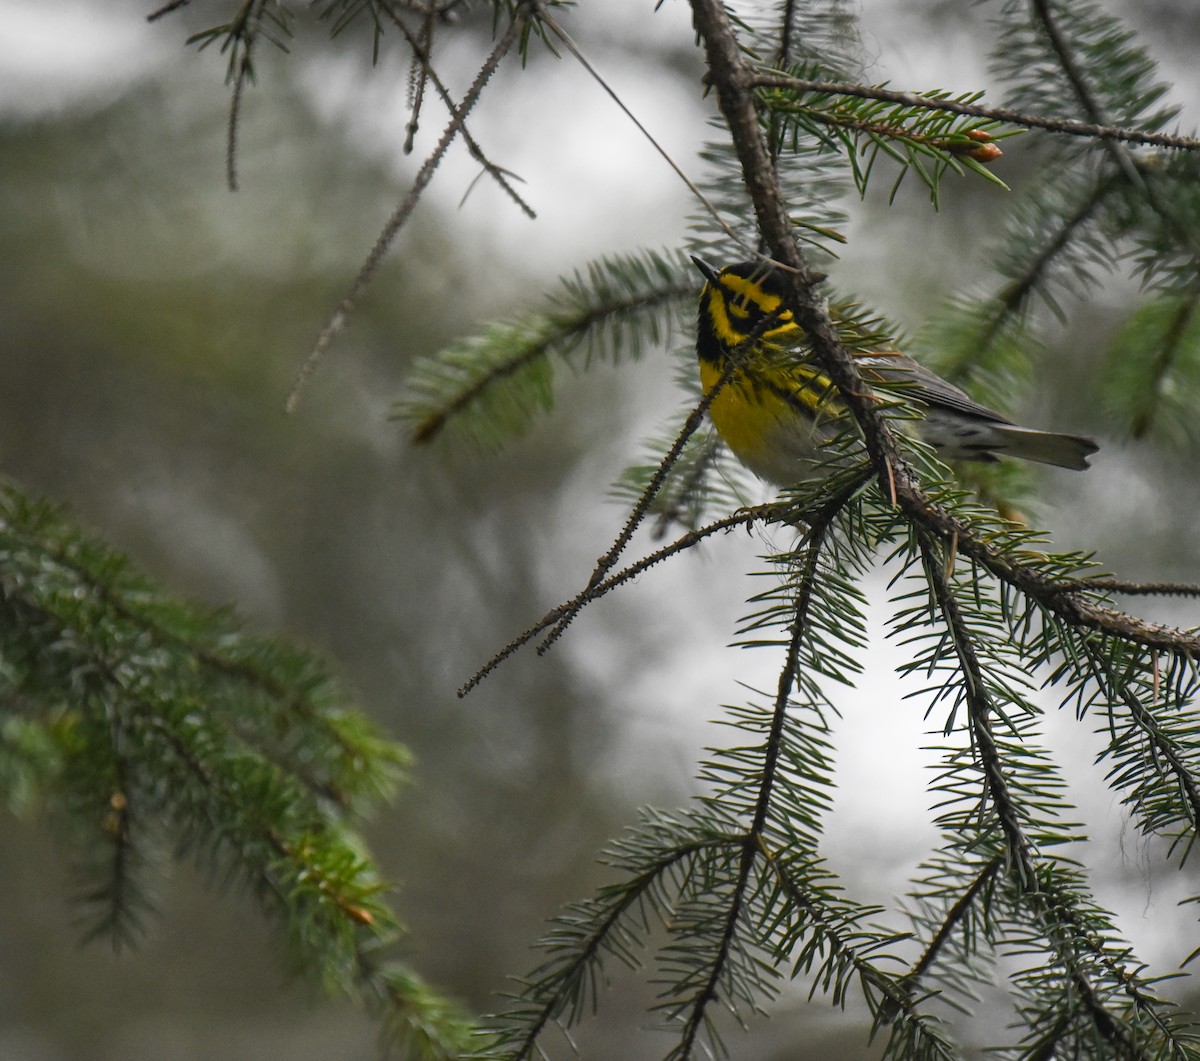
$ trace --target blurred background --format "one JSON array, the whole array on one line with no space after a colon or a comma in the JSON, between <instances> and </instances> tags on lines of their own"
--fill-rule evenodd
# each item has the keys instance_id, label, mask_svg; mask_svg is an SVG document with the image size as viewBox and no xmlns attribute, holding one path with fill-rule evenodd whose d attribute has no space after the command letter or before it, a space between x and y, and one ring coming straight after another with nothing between
<instances>
[{"instance_id":1,"label":"blurred background","mask_svg":"<svg viewBox=\"0 0 1200 1061\"><path fill-rule=\"evenodd\" d=\"M0 474L55 500L182 596L235 605L256 630L292 638L332 657L365 709L418 756L414 784L368 830L409 930L403 954L420 973L476 1011L494 1007L507 975L529 971L543 919L605 878L594 856L648 804L675 808L691 796L696 759L722 739L719 707L775 682L776 656L727 648L772 538L758 533L716 540L586 611L549 655L519 654L465 701L454 690L500 646L582 585L625 518L609 486L680 403L669 354L561 379L559 407L516 446L486 460L412 447L388 414L413 360L499 316L538 307L561 273L605 253L682 245L692 204L683 185L581 69L535 49L528 71L508 62L470 124L492 160L518 174L538 220L524 218L457 145L291 418L281 410L297 369L441 130L444 111L430 105L412 156L404 156L408 65L393 42L372 70L369 39L352 32L334 41L302 17L290 58L264 47L242 107L239 192L226 190L224 57L184 46L187 35L217 20L219 5L201 4L149 26L150 2L0 0ZM163 865L158 920L136 953L78 944L69 853L34 822L0 818L0 1058L11 1061L374 1057L374 1028L358 1009L286 981L278 949L249 901L181 865ZM1037 517L1062 548L1096 548L1105 565L1129 578L1196 579L1198 481L1188 461L1113 438L1082 383L1136 292L1118 281L1059 332L1058 386L1023 411L1034 423L1095 433L1104 447L1088 475L1043 471ZM826 853L858 899L892 904L937 835L929 824L927 723L918 704L899 700L889 669L897 650L876 638L873 672L840 700L839 791ZM938 215L915 184L889 212L883 192L857 204L836 281L912 331L955 289L982 283L1003 193L978 181L948 186ZM675 159L693 175L711 113L683 0L607 0L563 16L580 46ZM1092 725L1051 713L1046 726L1093 837L1086 860L1105 869L1098 890L1143 958L1169 971L1196 945L1195 920L1174 903L1196 890L1195 873L1162 872L1160 853L1132 832L1095 767ZM953 3L868 1L861 8L871 81L963 91L987 85L979 11ZM871 1057L858 1013L807 1002L804 983L732 1049L738 1058ZM1197 10L1165 2L1139 4L1138 24L1190 117L1196 116ZM612 996L582 1037L587 1057L658 1058L668 1043L641 1031L641 989L616 972ZM440 70L461 94L490 44L490 18L467 18L443 35ZM1155 617L1194 624L1186 607L1160 606ZM1020 185L1020 150L1002 177Z\"/></svg>"}]
</instances>

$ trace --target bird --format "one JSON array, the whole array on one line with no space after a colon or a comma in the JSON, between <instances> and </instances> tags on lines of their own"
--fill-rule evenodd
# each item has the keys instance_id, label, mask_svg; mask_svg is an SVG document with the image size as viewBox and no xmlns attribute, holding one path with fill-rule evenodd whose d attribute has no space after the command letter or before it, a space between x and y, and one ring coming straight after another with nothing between
<instances>
[{"instance_id":1,"label":"bird","mask_svg":"<svg viewBox=\"0 0 1200 1061\"><path fill-rule=\"evenodd\" d=\"M726 382L712 399L708 412L715 429L744 467L777 486L790 487L813 475L816 468L829 459L828 445L853 422L836 386L815 361L804 359L805 335L787 304L781 271L762 261L739 262L718 268L693 255L692 260L705 280L698 303L697 350L701 387L707 395L735 362ZM864 382L890 387L914 404L920 416L911 422L915 431L944 461L994 461L1001 457L1012 457L1075 470L1085 470L1099 445L1085 436L1021 427L1001 414L973 400L967 393L898 350L883 349L854 355Z\"/></svg>"}]
</instances>

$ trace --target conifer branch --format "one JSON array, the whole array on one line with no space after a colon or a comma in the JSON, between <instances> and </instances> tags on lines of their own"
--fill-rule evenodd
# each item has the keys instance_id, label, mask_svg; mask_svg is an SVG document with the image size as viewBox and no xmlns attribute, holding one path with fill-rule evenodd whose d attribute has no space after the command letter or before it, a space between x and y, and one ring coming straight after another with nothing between
<instances>
[{"instance_id":1,"label":"conifer branch","mask_svg":"<svg viewBox=\"0 0 1200 1061\"><path fill-rule=\"evenodd\" d=\"M227 615L202 613L164 597L122 558L76 531L53 509L0 485L0 651L6 695L0 713L6 735L20 719L29 728L40 725L59 755L41 783L100 856L84 855L80 903L88 921L87 938L105 935L118 947L136 940L151 905L143 884L147 848L169 842L176 857L190 851L225 877L249 885L289 939L305 972L362 998L384 1000L391 1039L420 1046L411 1056L448 1059L465 1037L465 1019L400 967L376 968L373 952L396 928L382 897L385 884L351 828L350 810L386 793L405 755L350 709L321 666L310 657L243 634Z\"/></svg>"},{"instance_id":2,"label":"conifer branch","mask_svg":"<svg viewBox=\"0 0 1200 1061\"><path fill-rule=\"evenodd\" d=\"M695 998L681 1037L678 1055L681 1059L689 1058L705 1019L709 1004L717 998L717 985L724 971L740 920L760 842L770 811L783 739L783 730L797 670L801 644L808 633L808 613L811 603L825 536L831 523L850 495L838 494L810 523L797 582L791 622L791 635L783 666L780 670L770 729L767 736L753 816L742 847L736 879L728 903L724 927L707 979Z\"/></svg>"},{"instance_id":3,"label":"conifer branch","mask_svg":"<svg viewBox=\"0 0 1200 1061\"><path fill-rule=\"evenodd\" d=\"M485 339L486 348L496 356L472 363L468 371L460 371L455 347L428 361L424 379L415 374L409 388L430 391L429 397L417 396L396 405L392 416L414 422L411 437L414 446L433 442L448 426L476 408L509 381L535 366L552 352L566 352L608 325L617 325L640 314L669 307L676 301L694 296L693 285L659 276L654 283L621 286L623 268L644 266L640 258L594 264L591 269L592 280L606 284L595 296L557 311L519 321L496 331ZM650 255L649 267L665 273L671 263Z\"/></svg>"},{"instance_id":4,"label":"conifer branch","mask_svg":"<svg viewBox=\"0 0 1200 1061\"><path fill-rule=\"evenodd\" d=\"M944 112L1091 139L1110 140L1189 151L1200 151L1200 139L1179 135L1150 132L1113 126L1099 121L1087 122L1027 114L1010 108L986 106L981 104L897 91L881 86L866 86L850 83L798 78L778 74L754 73L747 80L750 87L846 96L894 103L904 106Z\"/></svg>"},{"instance_id":5,"label":"conifer branch","mask_svg":"<svg viewBox=\"0 0 1200 1061\"><path fill-rule=\"evenodd\" d=\"M1189 763L1183 758L1182 749L1155 717L1151 708L1156 705L1146 706L1122 675L1118 674L1100 653L1092 652L1087 655L1097 682L1105 688L1119 692L1132 722L1145 741L1147 752L1143 759L1148 768L1161 776L1171 792L1182 797L1182 807L1186 829L1194 837L1200 826L1200 788L1194 763ZM1146 798L1143 783L1137 786L1136 803L1140 807ZM1149 820L1144 827L1148 830L1159 827L1159 823ZM1165 763L1170 768L1164 772L1159 762Z\"/></svg>"},{"instance_id":6,"label":"conifer branch","mask_svg":"<svg viewBox=\"0 0 1200 1061\"><path fill-rule=\"evenodd\" d=\"M1053 864L1044 863L1026 829L992 730L992 717L996 710L988 690L989 682L975 650L974 638L947 579L944 566L925 535L919 537L923 566L933 597L946 624L961 671L963 697L967 706L969 729L983 783L1005 842L1009 878L1014 888L1013 903L1031 912L1041 933L1070 978L1091 1023L1101 1037L1119 1049L1123 1057L1148 1059L1150 1055L1138 1044L1133 1030L1111 1012L1099 995L1087 965L1092 961L1107 971L1140 1006L1151 1001L1119 961L1109 955L1103 941L1075 917L1068 902L1055 885Z\"/></svg>"},{"instance_id":7,"label":"conifer branch","mask_svg":"<svg viewBox=\"0 0 1200 1061\"><path fill-rule=\"evenodd\" d=\"M554 965L552 974L543 976L530 985L536 992L546 994L535 1014L524 1023L525 1030L518 1040L506 1048L502 1056L510 1061L518 1061L533 1056L539 1038L549 1023L557 1019L567 1006L576 986L597 961L602 951L620 923L673 868L709 851L744 843L742 837L712 837L701 840L689 841L667 849L633 878L606 890L609 901L601 917L593 919L584 939L572 941L572 950L566 962Z\"/></svg>"},{"instance_id":8,"label":"conifer branch","mask_svg":"<svg viewBox=\"0 0 1200 1061\"><path fill-rule=\"evenodd\" d=\"M1079 579L1079 588L1128 595L1160 595L1167 596L1200 597L1200 584L1192 583L1161 583L1128 581L1108 578Z\"/></svg>"},{"instance_id":9,"label":"conifer branch","mask_svg":"<svg viewBox=\"0 0 1200 1061\"><path fill-rule=\"evenodd\" d=\"M768 868L793 907L803 915L805 925L824 941L828 941L830 950L843 957L858 976L873 1010L877 1024L894 1023L900 1013L917 1028L923 1044L934 1052L923 1056L953 1060L956 1056L935 1023L918 1008L923 998L915 998L911 985L916 983L911 973L902 977L888 972L870 960L847 936L842 925L825 910L825 903L791 873L780 853L772 850L760 835L759 851ZM878 992L878 1002L871 992Z\"/></svg>"},{"instance_id":10,"label":"conifer branch","mask_svg":"<svg viewBox=\"0 0 1200 1061\"><path fill-rule=\"evenodd\" d=\"M1020 313L1055 261L1070 245L1076 233L1096 214L1118 182L1117 172L1111 171L1096 181L1089 193L1071 214L1063 218L1049 239L1043 240L1022 273L1006 284L997 294L997 305L989 314L972 357L960 359L940 373L951 382L961 382L988 350L1007 320Z\"/></svg>"},{"instance_id":11,"label":"conifer branch","mask_svg":"<svg viewBox=\"0 0 1200 1061\"><path fill-rule=\"evenodd\" d=\"M1184 338L1200 304L1200 290L1196 290L1188 297L1182 300L1173 314L1162 340L1161 350L1155 359L1151 374L1152 385L1148 390L1148 399L1146 407L1142 409L1131 425L1133 437L1140 438L1146 434L1153 423L1161 401L1165 383L1174 365L1185 351Z\"/></svg>"},{"instance_id":12,"label":"conifer branch","mask_svg":"<svg viewBox=\"0 0 1200 1061\"><path fill-rule=\"evenodd\" d=\"M1090 595L1082 591L1075 580L1058 578L1040 571L1033 565L1014 559L1008 552L989 543L976 529L929 498L909 475L897 476L897 500L904 513L945 541L956 541L958 553L978 562L998 578L1024 593L1044 608L1070 624L1113 635L1129 642L1194 659L1200 659L1200 633L1150 622L1093 600Z\"/></svg>"},{"instance_id":13,"label":"conifer branch","mask_svg":"<svg viewBox=\"0 0 1200 1061\"><path fill-rule=\"evenodd\" d=\"M983 867L947 912L941 924L924 951L903 979L914 984L918 983L925 974L937 960L952 934L960 925L981 894L990 886L1002 865L1001 858L993 858L986 862Z\"/></svg>"},{"instance_id":14,"label":"conifer branch","mask_svg":"<svg viewBox=\"0 0 1200 1061\"><path fill-rule=\"evenodd\" d=\"M993 731L992 718L995 710L984 673L975 648L973 635L966 623L949 583L944 559L936 554L928 537L920 534L919 541L925 575L931 587L933 598L950 634L962 676L963 696L967 707L970 733L984 788L1005 841L1008 867L1018 888L1023 890L1036 889L1035 846L1025 832Z\"/></svg>"},{"instance_id":15,"label":"conifer branch","mask_svg":"<svg viewBox=\"0 0 1200 1061\"><path fill-rule=\"evenodd\" d=\"M1159 193L1152 180L1148 180L1118 138L1103 137L1102 142L1131 189L1136 189L1164 222L1171 227L1177 237L1187 243L1193 260L1200 255L1200 242L1184 219ZM1032 0L1033 11L1077 99L1094 123L1101 125L1107 120L1104 111L1082 70L1070 45L1060 30L1051 9L1050 0ZM1187 149L1194 150L1200 145L1194 141Z\"/></svg>"},{"instance_id":16,"label":"conifer branch","mask_svg":"<svg viewBox=\"0 0 1200 1061\"><path fill-rule=\"evenodd\" d=\"M1077 63L1073 52L1060 32L1051 13L1048 0L1032 0L1032 9L1078 101L1094 125L1101 126L1107 124L1104 111Z\"/></svg>"},{"instance_id":17,"label":"conifer branch","mask_svg":"<svg viewBox=\"0 0 1200 1061\"><path fill-rule=\"evenodd\" d=\"M1200 658L1200 635L1148 622L1090 601L1028 565L1018 563L989 545L976 530L931 501L900 451L893 429L875 404L852 359L842 345L826 303L794 237L758 121L751 87L757 82L738 46L727 16L715 0L692 0L697 27L705 42L713 81L753 199L759 226L777 263L784 267L797 318L809 336L815 356L829 374L862 431L866 448L879 474L882 489L893 495L904 514L948 542L956 540L958 552L976 560L1068 621L1110 633L1143 645Z\"/></svg>"}]
</instances>

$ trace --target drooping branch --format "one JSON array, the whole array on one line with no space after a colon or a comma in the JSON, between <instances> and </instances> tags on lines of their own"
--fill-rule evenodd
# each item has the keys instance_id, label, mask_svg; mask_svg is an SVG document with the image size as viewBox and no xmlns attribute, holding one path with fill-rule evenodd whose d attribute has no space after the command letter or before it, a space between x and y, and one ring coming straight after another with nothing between
<instances>
[{"instance_id":1,"label":"drooping branch","mask_svg":"<svg viewBox=\"0 0 1200 1061\"><path fill-rule=\"evenodd\" d=\"M809 534L804 549L792 613L791 632L784 663L780 670L770 727L765 746L753 816L742 848L737 878L730 898L720 943L704 986L697 994L681 1038L678 1057L689 1059L710 1003L717 998L717 987L736 936L754 865L760 853L760 841L770 812L784 738L784 729L802 645L809 631L809 611L813 601L825 537L833 521L857 488L856 483L852 490L848 489L835 496L810 524Z\"/></svg>"},{"instance_id":2,"label":"drooping branch","mask_svg":"<svg viewBox=\"0 0 1200 1061\"><path fill-rule=\"evenodd\" d=\"M396 5L383 1L383 8L405 38L420 69L417 95L413 101L412 114L406 136L405 151L410 151L421 106L424 83L432 83L439 97L453 116L458 116L459 108L432 64L429 46L433 30L426 28L424 37L414 34L397 11ZM482 149L464 123L461 130L464 141L472 156L527 217L536 220L536 213L512 185L505 171L487 158ZM437 15L431 10L425 14L426 27L431 27Z\"/></svg>"},{"instance_id":3,"label":"drooping branch","mask_svg":"<svg viewBox=\"0 0 1200 1061\"><path fill-rule=\"evenodd\" d=\"M1149 1058L1129 1028L1111 1012L1094 985L1088 961L1096 961L1140 1001L1140 991L1120 964L1090 932L1084 932L1056 889L1046 887L1053 873L1053 863L1046 865L1025 827L1015 787L1010 783L993 731L993 716L998 713L989 688L986 674L975 648L973 634L947 577L943 558L936 554L927 535L919 538L924 570L939 613L948 630L959 666L971 740L992 814L1004 838L1007 855L1007 875L1014 888L1014 901L1027 909L1071 981L1096 1032L1121 1052L1119 1056L1140 1059Z\"/></svg>"},{"instance_id":4,"label":"drooping branch","mask_svg":"<svg viewBox=\"0 0 1200 1061\"><path fill-rule=\"evenodd\" d=\"M451 120L442 136L419 170L407 195L390 217L358 274L318 337L313 349L301 367L285 406L287 412L293 412L298 404L301 392L317 368L324 354L334 339L344 328L359 296L374 277L394 239L407 221L453 140L462 131L466 118L477 102L483 90L503 59L522 34L530 18L531 0L523 0L517 7L509 26L483 64L459 106L453 110Z\"/></svg>"}]
</instances>

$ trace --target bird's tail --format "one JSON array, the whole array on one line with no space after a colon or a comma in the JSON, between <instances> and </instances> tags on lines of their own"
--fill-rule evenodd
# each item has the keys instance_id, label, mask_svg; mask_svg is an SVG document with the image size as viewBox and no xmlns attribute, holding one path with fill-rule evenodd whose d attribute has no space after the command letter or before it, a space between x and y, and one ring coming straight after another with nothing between
<instances>
[{"instance_id":1,"label":"bird's tail","mask_svg":"<svg viewBox=\"0 0 1200 1061\"><path fill-rule=\"evenodd\" d=\"M995 452L1023 459L1074 470L1082 470L1089 467L1088 458L1100 448L1092 439L1082 436L1041 431L1012 425L993 425L993 429L999 440Z\"/></svg>"}]
</instances>

